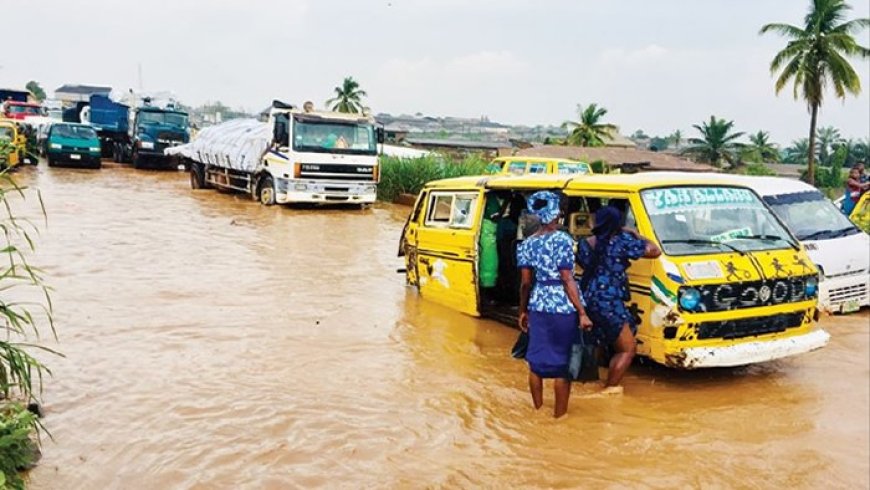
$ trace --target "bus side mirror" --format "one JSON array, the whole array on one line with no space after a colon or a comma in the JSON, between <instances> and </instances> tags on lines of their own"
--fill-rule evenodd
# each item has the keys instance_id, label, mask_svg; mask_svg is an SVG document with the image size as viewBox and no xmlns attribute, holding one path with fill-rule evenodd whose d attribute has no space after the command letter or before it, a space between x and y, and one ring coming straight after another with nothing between
<instances>
[{"instance_id":1,"label":"bus side mirror","mask_svg":"<svg viewBox=\"0 0 870 490\"><path fill-rule=\"evenodd\" d=\"M385 141L385 131L383 127L377 127L376 130L376 135L377 143L382 145Z\"/></svg>"}]
</instances>

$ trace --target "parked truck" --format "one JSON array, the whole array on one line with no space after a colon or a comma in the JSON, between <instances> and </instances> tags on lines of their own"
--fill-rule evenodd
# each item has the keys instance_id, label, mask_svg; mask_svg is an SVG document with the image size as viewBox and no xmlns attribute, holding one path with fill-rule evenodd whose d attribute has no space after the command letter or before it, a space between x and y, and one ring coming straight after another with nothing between
<instances>
[{"instance_id":1,"label":"parked truck","mask_svg":"<svg viewBox=\"0 0 870 490\"><path fill-rule=\"evenodd\" d=\"M195 189L215 187L248 193L265 205L292 203L351 203L363 206L375 202L379 178L378 144L383 142L383 131L369 115L306 111L275 100L266 123L249 119L238 119L203 129L193 142L166 150L166 154L179 157L190 170L191 187Z\"/></svg>"},{"instance_id":2,"label":"parked truck","mask_svg":"<svg viewBox=\"0 0 870 490\"><path fill-rule=\"evenodd\" d=\"M87 103L80 103L64 112L64 121L88 123L94 127L100 138L103 157L112 156L116 162L131 163L137 168L147 167L163 167L171 165L175 160L166 156L163 151L167 148L187 143L190 139L189 130L188 115L171 104L164 106L152 105L150 99L144 98L141 106L131 107L100 94L93 94Z\"/></svg>"}]
</instances>

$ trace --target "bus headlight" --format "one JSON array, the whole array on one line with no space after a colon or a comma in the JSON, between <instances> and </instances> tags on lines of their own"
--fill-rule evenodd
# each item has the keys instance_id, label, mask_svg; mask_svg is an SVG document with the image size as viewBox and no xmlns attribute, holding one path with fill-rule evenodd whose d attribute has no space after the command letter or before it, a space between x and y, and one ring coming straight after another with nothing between
<instances>
[{"instance_id":1,"label":"bus headlight","mask_svg":"<svg viewBox=\"0 0 870 490\"><path fill-rule=\"evenodd\" d=\"M817 295L818 289L818 278L813 277L806 280L805 287L805 293L807 297L813 297Z\"/></svg>"},{"instance_id":2,"label":"bus headlight","mask_svg":"<svg viewBox=\"0 0 870 490\"><path fill-rule=\"evenodd\" d=\"M51 143L50 146L51 149L61 149L63 145L55 143Z\"/></svg>"},{"instance_id":3,"label":"bus headlight","mask_svg":"<svg viewBox=\"0 0 870 490\"><path fill-rule=\"evenodd\" d=\"M694 288L689 288L682 290L679 299L680 306L685 310L690 311L694 311L698 306L700 304L701 296L700 292Z\"/></svg>"},{"instance_id":4,"label":"bus headlight","mask_svg":"<svg viewBox=\"0 0 870 490\"><path fill-rule=\"evenodd\" d=\"M154 149L154 143L149 141L141 141L140 139L139 143L139 147L142 149Z\"/></svg>"}]
</instances>

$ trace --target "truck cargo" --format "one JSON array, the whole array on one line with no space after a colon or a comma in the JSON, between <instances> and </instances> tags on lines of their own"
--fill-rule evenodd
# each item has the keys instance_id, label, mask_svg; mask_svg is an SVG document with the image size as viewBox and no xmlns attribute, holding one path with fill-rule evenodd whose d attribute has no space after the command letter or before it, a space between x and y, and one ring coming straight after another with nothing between
<instances>
[{"instance_id":1,"label":"truck cargo","mask_svg":"<svg viewBox=\"0 0 870 490\"><path fill-rule=\"evenodd\" d=\"M383 143L383 130L376 126L375 119L368 115L307 111L276 101L269 114L268 122L260 122L252 119L234 120L204 129L191 143L167 149L166 154L178 157L190 170L191 187L195 189L214 187L246 192L265 205L292 203L350 203L364 205L375 202L379 177L378 158L378 143Z\"/></svg>"}]
</instances>

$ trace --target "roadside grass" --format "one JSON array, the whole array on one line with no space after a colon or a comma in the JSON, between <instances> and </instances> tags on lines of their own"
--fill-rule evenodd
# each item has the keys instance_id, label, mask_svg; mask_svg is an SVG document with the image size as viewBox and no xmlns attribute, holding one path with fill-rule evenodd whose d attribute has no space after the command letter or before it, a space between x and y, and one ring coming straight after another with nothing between
<instances>
[{"instance_id":1,"label":"roadside grass","mask_svg":"<svg viewBox=\"0 0 870 490\"><path fill-rule=\"evenodd\" d=\"M416 158L381 157L380 164L381 179L378 188L378 199L384 201L391 201L401 194L408 194L417 195L424 185L430 181L463 176L488 174L489 161L478 155L473 155L460 160L454 160L439 156L428 156Z\"/></svg>"}]
</instances>

